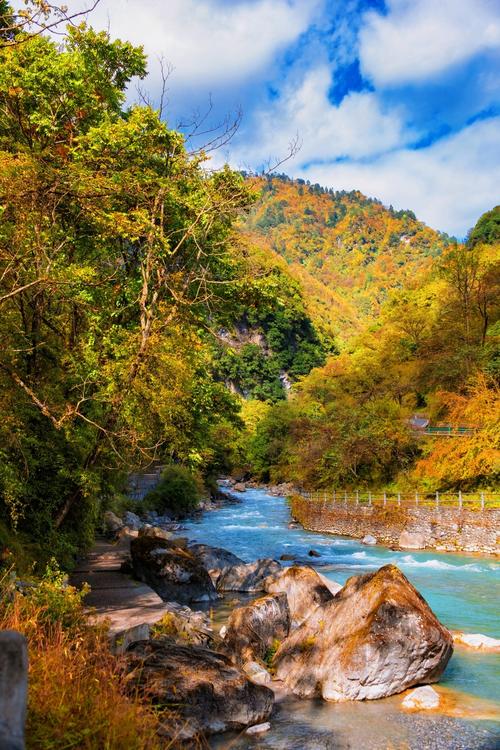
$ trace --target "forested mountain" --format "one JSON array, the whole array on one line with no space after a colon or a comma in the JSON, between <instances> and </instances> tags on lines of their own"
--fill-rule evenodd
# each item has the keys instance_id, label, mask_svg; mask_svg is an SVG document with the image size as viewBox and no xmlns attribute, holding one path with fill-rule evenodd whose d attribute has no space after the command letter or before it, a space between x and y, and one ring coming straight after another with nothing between
<instances>
[{"instance_id":1,"label":"forested mountain","mask_svg":"<svg viewBox=\"0 0 500 750\"><path fill-rule=\"evenodd\" d=\"M418 221L412 211L396 211L355 191L350 192L327 189L298 180L292 181L283 174L255 180L261 196L245 217L241 230L256 243L264 247L270 256L276 254L285 259L290 275L299 281L305 293L307 309L326 335L332 337L341 345L378 315L390 290L404 286L407 281L431 268L433 258L440 256L453 240Z\"/></svg>"}]
</instances>

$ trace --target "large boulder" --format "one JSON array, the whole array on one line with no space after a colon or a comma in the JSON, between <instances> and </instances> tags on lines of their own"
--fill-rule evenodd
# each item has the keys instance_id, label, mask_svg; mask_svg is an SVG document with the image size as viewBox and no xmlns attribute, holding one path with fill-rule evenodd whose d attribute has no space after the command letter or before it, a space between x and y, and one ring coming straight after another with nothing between
<instances>
[{"instance_id":1,"label":"large boulder","mask_svg":"<svg viewBox=\"0 0 500 750\"><path fill-rule=\"evenodd\" d=\"M131 646L127 655L128 684L133 692L137 691L157 707L165 706L178 712L178 720L169 714L163 730L165 734L176 741L203 734L210 734L232 730L238 730L265 721L272 711L274 696L269 688L251 682L241 670L231 663L227 657L204 648L193 646L189 647L172 644L167 638L136 643Z\"/></svg>"},{"instance_id":2,"label":"large boulder","mask_svg":"<svg viewBox=\"0 0 500 750\"><path fill-rule=\"evenodd\" d=\"M109 538L113 538L124 528L124 524L122 520L112 511L109 510L104 513L103 522L104 529L105 535Z\"/></svg>"},{"instance_id":3,"label":"large boulder","mask_svg":"<svg viewBox=\"0 0 500 750\"><path fill-rule=\"evenodd\" d=\"M337 589L332 592L325 582L326 580L313 569L306 566L294 566L281 570L264 580L264 590L270 594L286 593L291 619L291 626L295 628L302 624L317 608L332 600L334 595L342 586L333 582L327 582Z\"/></svg>"},{"instance_id":4,"label":"large boulder","mask_svg":"<svg viewBox=\"0 0 500 750\"><path fill-rule=\"evenodd\" d=\"M217 593L208 573L195 556L185 549L172 545L171 541L153 537L141 536L131 540L130 547L133 570L137 578L151 586L165 601L173 601L187 604L191 602L212 601L217 600Z\"/></svg>"},{"instance_id":5,"label":"large boulder","mask_svg":"<svg viewBox=\"0 0 500 750\"><path fill-rule=\"evenodd\" d=\"M281 642L288 634L290 630L290 614L286 594L282 593L274 595L267 595L257 599L246 605L233 610L229 619L225 636L219 650L226 654L233 662L239 665L243 665L248 662L263 660L269 650L277 642Z\"/></svg>"},{"instance_id":6,"label":"large boulder","mask_svg":"<svg viewBox=\"0 0 500 750\"><path fill-rule=\"evenodd\" d=\"M435 682L444 670L453 650L452 635L437 619L423 598L397 567L388 564L374 573L350 578L340 592L331 600L320 607L282 643L275 656L273 664L276 675L295 694L305 696L319 694L326 700L357 700L383 698L417 684Z\"/></svg>"},{"instance_id":7,"label":"large boulder","mask_svg":"<svg viewBox=\"0 0 500 750\"><path fill-rule=\"evenodd\" d=\"M281 566L277 561L270 559L262 559L249 563L242 563L223 569L220 576L217 581L217 590L223 591L257 592L264 591L264 582L267 577L281 570Z\"/></svg>"},{"instance_id":8,"label":"large boulder","mask_svg":"<svg viewBox=\"0 0 500 750\"><path fill-rule=\"evenodd\" d=\"M228 567L245 563L231 552L222 548L209 546L209 545L198 543L189 544L189 551L194 554L209 573L213 581L218 579L222 569Z\"/></svg>"}]
</instances>

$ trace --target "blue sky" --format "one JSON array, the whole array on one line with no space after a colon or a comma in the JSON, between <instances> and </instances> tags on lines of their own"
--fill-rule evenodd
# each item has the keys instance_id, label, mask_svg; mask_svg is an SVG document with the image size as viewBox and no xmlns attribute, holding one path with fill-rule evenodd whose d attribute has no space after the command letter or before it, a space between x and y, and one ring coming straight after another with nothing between
<instances>
[{"instance_id":1,"label":"blue sky","mask_svg":"<svg viewBox=\"0 0 500 750\"><path fill-rule=\"evenodd\" d=\"M109 27L112 34L144 45L150 59L150 77L144 84L153 100L159 95L159 55L174 67L169 82L167 118L173 126L196 110L204 112L211 94L213 123L241 106L244 118L236 137L213 157L215 166L227 159L234 167L257 169L284 156L296 134L302 144L298 154L281 168L289 174L339 189L358 189L398 208L411 208L429 225L462 237L482 213L499 202L500 146L500 0L103 0L89 20L97 27Z\"/></svg>"}]
</instances>

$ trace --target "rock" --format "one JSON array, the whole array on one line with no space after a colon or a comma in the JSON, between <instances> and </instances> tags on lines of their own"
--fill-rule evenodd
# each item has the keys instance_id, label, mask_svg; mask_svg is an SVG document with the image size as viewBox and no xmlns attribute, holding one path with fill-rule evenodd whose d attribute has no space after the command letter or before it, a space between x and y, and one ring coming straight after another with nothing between
<instances>
[{"instance_id":1,"label":"rock","mask_svg":"<svg viewBox=\"0 0 500 750\"><path fill-rule=\"evenodd\" d=\"M318 607L332 600L333 595L318 573L310 567L302 566L292 566L277 573L267 578L264 583L266 593L274 594L286 593L291 619L291 626L295 628L302 624Z\"/></svg>"},{"instance_id":2,"label":"rock","mask_svg":"<svg viewBox=\"0 0 500 750\"><path fill-rule=\"evenodd\" d=\"M166 636L181 645L210 646L215 639L215 634L211 626L210 619L206 613L193 610L176 602L167 602L165 606L166 610L162 617L154 626L151 635L155 638Z\"/></svg>"},{"instance_id":3,"label":"rock","mask_svg":"<svg viewBox=\"0 0 500 750\"><path fill-rule=\"evenodd\" d=\"M139 537L152 537L165 540L171 540L173 537L173 533L157 526L146 524L141 527L139 531Z\"/></svg>"},{"instance_id":4,"label":"rock","mask_svg":"<svg viewBox=\"0 0 500 750\"><path fill-rule=\"evenodd\" d=\"M128 684L132 692L138 690L140 694L151 701L155 706L175 708L179 715L178 722L171 716L163 727L166 735L177 741L202 734L210 734L232 730L238 730L266 721L271 713L274 697L273 693L268 687L252 683L242 671L233 665L225 656L201 647L186 647L173 644L166 638L133 644L127 655Z\"/></svg>"},{"instance_id":5,"label":"rock","mask_svg":"<svg viewBox=\"0 0 500 750\"><path fill-rule=\"evenodd\" d=\"M24 739L28 686L28 662L27 643L25 637L16 631L1 631L0 636L0 749L5 750L24 750L25 744Z\"/></svg>"},{"instance_id":6,"label":"rock","mask_svg":"<svg viewBox=\"0 0 500 750\"><path fill-rule=\"evenodd\" d=\"M407 549L424 549L426 545L424 535L420 533L411 533L407 531L403 531L400 536L398 542L400 548Z\"/></svg>"},{"instance_id":7,"label":"rock","mask_svg":"<svg viewBox=\"0 0 500 750\"><path fill-rule=\"evenodd\" d=\"M362 544L368 546L373 546L377 544L377 539L373 536L369 534L365 535L361 541Z\"/></svg>"},{"instance_id":8,"label":"rock","mask_svg":"<svg viewBox=\"0 0 500 750\"><path fill-rule=\"evenodd\" d=\"M214 547L204 544L195 543L189 545L189 551L197 557L201 563L208 571L219 570L226 567L243 564L243 561L231 552L222 548Z\"/></svg>"},{"instance_id":9,"label":"rock","mask_svg":"<svg viewBox=\"0 0 500 750\"><path fill-rule=\"evenodd\" d=\"M147 640L150 638L151 631L151 627L149 623L140 623L140 624L132 626L124 630L112 634L110 638L110 650L116 655L123 655L130 645L138 641Z\"/></svg>"},{"instance_id":10,"label":"rock","mask_svg":"<svg viewBox=\"0 0 500 750\"><path fill-rule=\"evenodd\" d=\"M287 526L288 526L289 529L296 529L300 528L300 524L296 521L290 521Z\"/></svg>"},{"instance_id":11,"label":"rock","mask_svg":"<svg viewBox=\"0 0 500 750\"><path fill-rule=\"evenodd\" d=\"M281 560L279 561L293 561L296 559L294 555L288 554L282 554L279 559Z\"/></svg>"},{"instance_id":12,"label":"rock","mask_svg":"<svg viewBox=\"0 0 500 750\"><path fill-rule=\"evenodd\" d=\"M234 610L231 614L227 624L227 632L220 650L224 653L236 664L241 665L249 661L262 660L276 641L280 642L288 635L290 628L290 614L286 594L267 595Z\"/></svg>"},{"instance_id":13,"label":"rock","mask_svg":"<svg viewBox=\"0 0 500 750\"><path fill-rule=\"evenodd\" d=\"M427 685L416 688L402 700L402 706L407 709L433 709L438 708L440 701L440 696L431 686Z\"/></svg>"},{"instance_id":14,"label":"rock","mask_svg":"<svg viewBox=\"0 0 500 750\"><path fill-rule=\"evenodd\" d=\"M400 692L416 684L436 681L444 670L453 650L451 634L437 619L423 598L396 566L388 565L380 568L377 572L350 578L336 596L321 606L281 644L273 660L276 676L289 689L299 696L311 696L319 693L326 700L359 700L380 698Z\"/></svg>"},{"instance_id":15,"label":"rock","mask_svg":"<svg viewBox=\"0 0 500 750\"><path fill-rule=\"evenodd\" d=\"M220 591L231 591L254 592L264 591L263 585L265 578L281 570L280 564L276 561L269 559L262 559L249 563L243 563L223 569L217 583L217 589Z\"/></svg>"},{"instance_id":16,"label":"rock","mask_svg":"<svg viewBox=\"0 0 500 750\"><path fill-rule=\"evenodd\" d=\"M244 492L246 491L246 487L244 483L239 482L235 484L234 483L233 488L234 490L240 492Z\"/></svg>"},{"instance_id":17,"label":"rock","mask_svg":"<svg viewBox=\"0 0 500 750\"><path fill-rule=\"evenodd\" d=\"M269 684L271 681L271 676L269 672L260 664L254 661L249 661L244 663L242 668L245 673L249 679L253 682L257 684Z\"/></svg>"},{"instance_id":18,"label":"rock","mask_svg":"<svg viewBox=\"0 0 500 750\"><path fill-rule=\"evenodd\" d=\"M313 557L317 557L315 558L321 557L321 554L315 550L314 549L310 549L308 553L308 556Z\"/></svg>"},{"instance_id":19,"label":"rock","mask_svg":"<svg viewBox=\"0 0 500 750\"><path fill-rule=\"evenodd\" d=\"M500 653L500 640L481 634L473 634L458 632L452 632L453 638L455 643L468 647L472 649L496 653Z\"/></svg>"},{"instance_id":20,"label":"rock","mask_svg":"<svg viewBox=\"0 0 500 750\"><path fill-rule=\"evenodd\" d=\"M139 530L144 525L142 521L139 516L132 512L128 511L124 515L123 521L126 526L133 530Z\"/></svg>"},{"instance_id":21,"label":"rock","mask_svg":"<svg viewBox=\"0 0 500 750\"><path fill-rule=\"evenodd\" d=\"M124 527L124 524L120 518L112 511L109 510L104 513L103 523L104 521L104 531L107 537L115 537L118 532Z\"/></svg>"},{"instance_id":22,"label":"rock","mask_svg":"<svg viewBox=\"0 0 500 750\"><path fill-rule=\"evenodd\" d=\"M222 640L226 637L227 631L227 627L226 625L222 625L219 631L219 636Z\"/></svg>"},{"instance_id":23,"label":"rock","mask_svg":"<svg viewBox=\"0 0 500 750\"><path fill-rule=\"evenodd\" d=\"M248 728L244 731L246 735L254 735L263 733L269 731L271 727L270 722L265 722Z\"/></svg>"},{"instance_id":24,"label":"rock","mask_svg":"<svg viewBox=\"0 0 500 750\"><path fill-rule=\"evenodd\" d=\"M195 601L213 601L217 599L217 594L209 575L197 559L189 551L173 546L169 540L165 540L154 537L142 536L131 540L130 547L132 562L135 575L142 581L150 585L164 601L173 601L186 604Z\"/></svg>"}]
</instances>

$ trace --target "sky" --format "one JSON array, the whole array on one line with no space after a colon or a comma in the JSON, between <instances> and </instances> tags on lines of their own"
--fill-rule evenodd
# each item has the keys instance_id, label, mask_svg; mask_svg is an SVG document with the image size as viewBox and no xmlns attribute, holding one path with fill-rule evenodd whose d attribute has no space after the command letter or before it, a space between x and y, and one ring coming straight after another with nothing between
<instances>
[{"instance_id":1,"label":"sky","mask_svg":"<svg viewBox=\"0 0 500 750\"><path fill-rule=\"evenodd\" d=\"M428 225L462 238L482 213L500 202L500 0L102 0L88 21L97 28L108 28L112 35L143 45L149 59L150 76L141 86L157 104L161 87L160 57L173 68L168 80L166 118L172 127L190 121L195 113L202 117L213 103L204 125L207 129L241 109L242 121L234 138L213 155L215 167L227 160L235 168L256 171L285 157L294 138L301 144L298 153L279 168L287 174L337 189L357 189L397 208L410 208ZM129 92L129 100L138 99L135 84Z\"/></svg>"}]
</instances>

